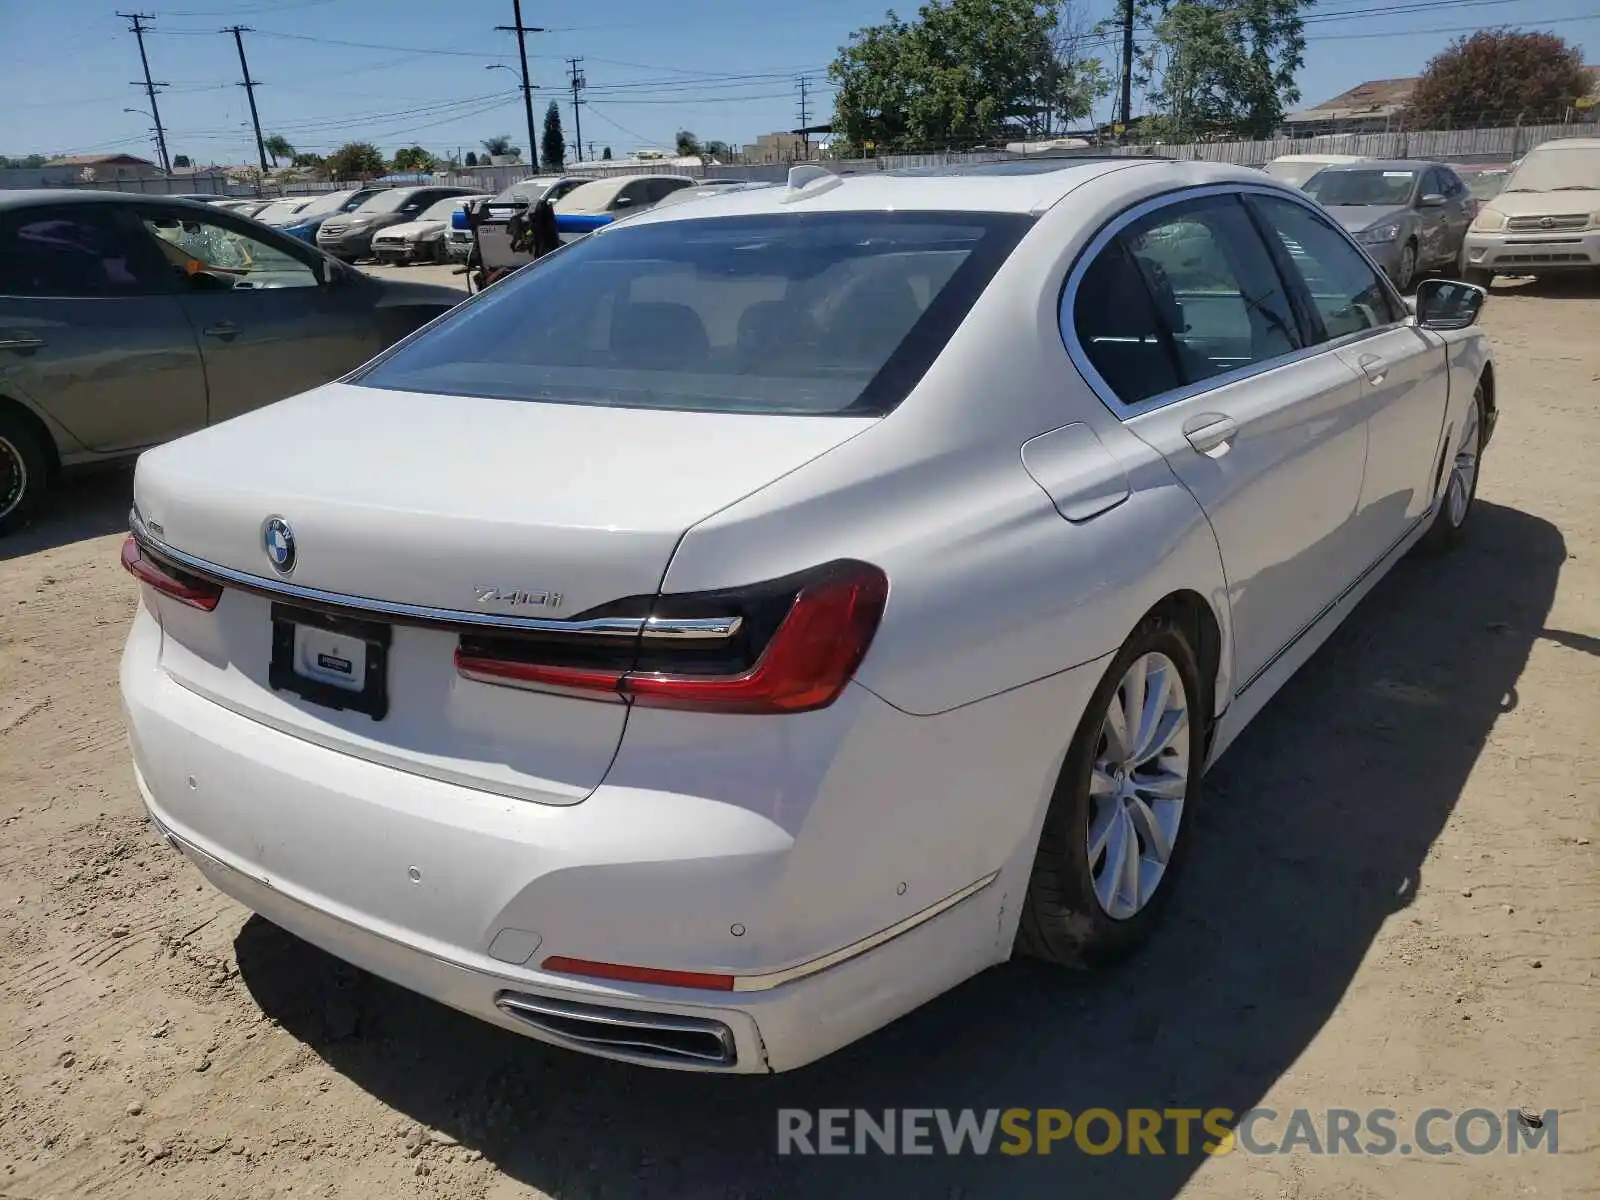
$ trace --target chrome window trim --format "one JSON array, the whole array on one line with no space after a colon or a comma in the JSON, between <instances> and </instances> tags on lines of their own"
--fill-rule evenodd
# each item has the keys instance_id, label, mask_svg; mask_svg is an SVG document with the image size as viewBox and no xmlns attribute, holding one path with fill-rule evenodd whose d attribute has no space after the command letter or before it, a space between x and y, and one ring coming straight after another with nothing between
<instances>
[{"instance_id":1,"label":"chrome window trim","mask_svg":"<svg viewBox=\"0 0 1600 1200\"><path fill-rule=\"evenodd\" d=\"M331 592L239 571L190 555L154 537L136 509L130 513L130 532L142 548L200 577L249 592L347 610L355 615L377 615L412 624L478 627L516 632L536 632L601 636L636 636L649 640L725 640L733 637L743 625L741 616L706 618L599 618L582 620L524 617L423 606Z\"/></svg>"},{"instance_id":2,"label":"chrome window trim","mask_svg":"<svg viewBox=\"0 0 1600 1200\"><path fill-rule=\"evenodd\" d=\"M1108 221L1079 254L1068 275L1058 303L1057 326L1067 353L1085 382L1112 415L1124 422L1182 401L1414 324L1413 316L1300 349L1157 394L1135 403L1124 403L1094 367L1077 336L1073 315L1082 278L1096 258L1126 227L1152 213L1182 202L1214 196L1259 195L1297 203L1353 247L1384 287L1399 312L1408 311L1403 299L1359 243L1301 193L1245 181L1196 186L1162 193L1130 207Z\"/></svg>"}]
</instances>

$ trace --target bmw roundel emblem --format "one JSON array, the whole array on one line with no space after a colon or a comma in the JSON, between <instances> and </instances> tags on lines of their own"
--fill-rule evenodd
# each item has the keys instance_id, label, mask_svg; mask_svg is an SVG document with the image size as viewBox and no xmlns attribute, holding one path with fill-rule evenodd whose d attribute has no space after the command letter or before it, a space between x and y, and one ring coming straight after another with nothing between
<instances>
[{"instance_id":1,"label":"bmw roundel emblem","mask_svg":"<svg viewBox=\"0 0 1600 1200\"><path fill-rule=\"evenodd\" d=\"M286 575L293 571L296 560L296 550L294 536L290 527L282 518L274 516L268 519L263 526L263 547L274 568L279 572Z\"/></svg>"}]
</instances>

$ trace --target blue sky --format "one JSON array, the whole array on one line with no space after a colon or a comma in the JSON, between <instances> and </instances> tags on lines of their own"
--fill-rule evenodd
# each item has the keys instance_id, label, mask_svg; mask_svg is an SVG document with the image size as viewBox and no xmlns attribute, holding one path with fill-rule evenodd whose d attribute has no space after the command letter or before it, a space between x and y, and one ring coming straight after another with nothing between
<instances>
[{"instance_id":1,"label":"blue sky","mask_svg":"<svg viewBox=\"0 0 1600 1200\"><path fill-rule=\"evenodd\" d=\"M265 133L281 133L300 149L325 151L354 138L376 141L386 152L417 142L436 152L475 148L483 138L504 133L523 145L525 125L516 75L489 65L516 65L515 38L492 27L511 23L511 0L171 0L149 0L141 7L158 15L147 41L154 77L171 85L158 99L171 153L224 163L253 160L254 148L233 40L216 30L235 22L255 28L245 39ZM526 1L523 20L550 30L529 38L538 116L550 98L561 99L569 144L573 136L565 57L582 56L589 86L582 121L583 140L623 153L670 144L678 128L737 144L796 124L799 75L811 77L813 111L823 118L832 110L825 68L851 30L880 19L887 4L852 0L795 0L787 5L735 0L613 0L605 5ZM0 153L128 151L152 156L148 117L121 109L146 107L142 90L126 85L141 76L136 42L110 0L0 0ZM1307 61L1299 82L1308 104L1367 79L1411 75L1464 28L1503 24L1554 31L1586 49L1586 62L1600 61L1600 5L1594 0L1326 0L1309 11ZM1110 14L1114 0L1086 0L1083 12L1090 22Z\"/></svg>"}]
</instances>

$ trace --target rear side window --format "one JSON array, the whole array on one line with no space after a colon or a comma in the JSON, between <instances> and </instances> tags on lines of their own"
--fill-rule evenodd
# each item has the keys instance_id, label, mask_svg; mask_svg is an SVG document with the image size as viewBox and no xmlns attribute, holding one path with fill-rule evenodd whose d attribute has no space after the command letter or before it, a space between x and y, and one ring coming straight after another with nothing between
<instances>
[{"instance_id":1,"label":"rear side window","mask_svg":"<svg viewBox=\"0 0 1600 1200\"><path fill-rule=\"evenodd\" d=\"M1129 225L1103 250L1080 281L1072 315L1078 342L1094 367L1123 403L1136 404L1160 393L1275 359L1300 349L1301 337L1280 277L1245 208L1232 196L1217 196L1167 205Z\"/></svg>"},{"instance_id":2,"label":"rear side window","mask_svg":"<svg viewBox=\"0 0 1600 1200\"><path fill-rule=\"evenodd\" d=\"M1031 217L970 213L820 213L618 225L548 256L467 303L426 334L378 362L355 380L363 385L421 392L624 407L760 413L877 415L892 409L913 388L1031 223Z\"/></svg>"}]
</instances>

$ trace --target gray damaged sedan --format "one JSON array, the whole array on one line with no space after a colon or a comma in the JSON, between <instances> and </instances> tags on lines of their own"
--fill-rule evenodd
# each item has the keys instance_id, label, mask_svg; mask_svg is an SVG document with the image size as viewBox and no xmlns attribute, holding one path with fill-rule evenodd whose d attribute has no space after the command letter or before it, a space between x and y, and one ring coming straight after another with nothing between
<instances>
[{"instance_id":1,"label":"gray damaged sedan","mask_svg":"<svg viewBox=\"0 0 1600 1200\"><path fill-rule=\"evenodd\" d=\"M62 468L118 458L338 378L453 306L464 295L456 289L372 278L337 261L296 238L213 206L172 198L113 192L39 191L0 192L0 535L24 522ZM263 454L293 453L295 448L265 446Z\"/></svg>"},{"instance_id":2,"label":"gray damaged sedan","mask_svg":"<svg viewBox=\"0 0 1600 1200\"><path fill-rule=\"evenodd\" d=\"M1447 165L1417 160L1365 160L1326 166L1303 185L1303 190L1317 201L1355 237L1400 290L1408 291L1420 273L1445 268L1453 270L1477 205L1465 184Z\"/></svg>"}]
</instances>

